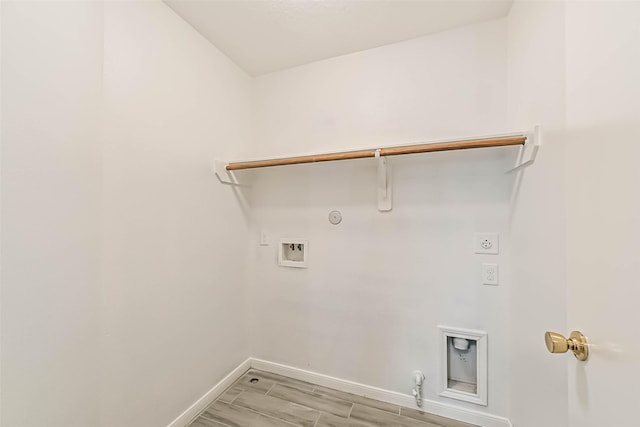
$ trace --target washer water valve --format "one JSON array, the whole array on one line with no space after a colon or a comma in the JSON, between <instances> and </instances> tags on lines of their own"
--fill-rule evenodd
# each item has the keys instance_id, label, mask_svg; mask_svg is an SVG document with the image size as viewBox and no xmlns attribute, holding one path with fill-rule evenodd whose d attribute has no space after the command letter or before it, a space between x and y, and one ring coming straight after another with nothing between
<instances>
[{"instance_id":1,"label":"washer water valve","mask_svg":"<svg viewBox=\"0 0 640 427\"><path fill-rule=\"evenodd\" d=\"M421 371L417 370L413 372L415 386L412 391L413 396L415 397L417 406L421 407L422 405L423 385L425 378L424 374Z\"/></svg>"}]
</instances>

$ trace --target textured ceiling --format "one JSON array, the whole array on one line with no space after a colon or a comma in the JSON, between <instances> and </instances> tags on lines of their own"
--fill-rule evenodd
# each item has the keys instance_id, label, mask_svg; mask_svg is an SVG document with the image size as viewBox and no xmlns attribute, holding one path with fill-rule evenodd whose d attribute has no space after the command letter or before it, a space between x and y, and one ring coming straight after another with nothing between
<instances>
[{"instance_id":1,"label":"textured ceiling","mask_svg":"<svg viewBox=\"0 0 640 427\"><path fill-rule=\"evenodd\" d=\"M255 76L349 53L372 48L506 15L511 5L511 0L352 0L163 0L178 14L249 74Z\"/></svg>"}]
</instances>

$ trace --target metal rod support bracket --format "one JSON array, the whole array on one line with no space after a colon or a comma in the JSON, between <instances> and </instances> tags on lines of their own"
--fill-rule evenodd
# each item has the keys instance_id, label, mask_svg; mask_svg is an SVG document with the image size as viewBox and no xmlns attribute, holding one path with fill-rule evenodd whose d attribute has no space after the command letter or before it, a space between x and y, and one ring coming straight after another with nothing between
<instances>
[{"instance_id":1,"label":"metal rod support bracket","mask_svg":"<svg viewBox=\"0 0 640 427\"><path fill-rule=\"evenodd\" d=\"M519 171L533 164L537 156L539 150L542 144L542 134L540 125L535 125L532 131L528 132L526 136L527 138L525 144L520 149L515 166L507 171L506 173L511 173Z\"/></svg>"},{"instance_id":2,"label":"metal rod support bracket","mask_svg":"<svg viewBox=\"0 0 640 427\"><path fill-rule=\"evenodd\" d=\"M391 171L391 166L389 161L387 158L380 155L380 149L375 150L375 157L378 163L377 180L378 206L378 210L382 212L392 211L392 194Z\"/></svg>"},{"instance_id":3,"label":"metal rod support bracket","mask_svg":"<svg viewBox=\"0 0 640 427\"><path fill-rule=\"evenodd\" d=\"M240 185L235 176L233 172L226 169L228 162L216 159L213 163L213 170L218 179L222 183L233 185Z\"/></svg>"}]
</instances>

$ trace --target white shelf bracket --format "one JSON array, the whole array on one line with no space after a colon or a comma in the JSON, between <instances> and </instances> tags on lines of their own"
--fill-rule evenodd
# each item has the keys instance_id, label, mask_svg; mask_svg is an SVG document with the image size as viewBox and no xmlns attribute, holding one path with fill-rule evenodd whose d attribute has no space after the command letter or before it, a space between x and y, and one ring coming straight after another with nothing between
<instances>
[{"instance_id":1,"label":"white shelf bracket","mask_svg":"<svg viewBox=\"0 0 640 427\"><path fill-rule=\"evenodd\" d=\"M229 184L234 185L240 185L233 173L233 172L226 170L227 162L215 159L213 163L213 170L215 174L221 183Z\"/></svg>"},{"instance_id":2,"label":"white shelf bracket","mask_svg":"<svg viewBox=\"0 0 640 427\"><path fill-rule=\"evenodd\" d=\"M392 211L392 194L391 171L391 165L387 158L380 156L380 149L375 150L375 157L378 162L377 180L378 206L378 210L382 212Z\"/></svg>"},{"instance_id":3,"label":"white shelf bracket","mask_svg":"<svg viewBox=\"0 0 640 427\"><path fill-rule=\"evenodd\" d=\"M542 144L542 134L540 125L535 125L532 131L528 132L525 144L521 147L515 166L507 171L506 173L511 173L519 171L533 164L537 156L539 150Z\"/></svg>"}]
</instances>

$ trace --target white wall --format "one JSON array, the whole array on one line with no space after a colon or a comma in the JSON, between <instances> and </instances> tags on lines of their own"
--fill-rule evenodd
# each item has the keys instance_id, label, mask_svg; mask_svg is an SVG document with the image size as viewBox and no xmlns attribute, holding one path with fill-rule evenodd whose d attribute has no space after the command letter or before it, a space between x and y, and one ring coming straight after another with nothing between
<instances>
[{"instance_id":1,"label":"white wall","mask_svg":"<svg viewBox=\"0 0 640 427\"><path fill-rule=\"evenodd\" d=\"M243 259L233 254L245 253L248 222L235 195L215 180L210 168L211 158L245 154L250 82L244 74L161 2L100 3L86 2L2 2L2 109L3 113L2 146L2 426L166 425L247 356L243 307Z\"/></svg>"},{"instance_id":2,"label":"white wall","mask_svg":"<svg viewBox=\"0 0 640 427\"><path fill-rule=\"evenodd\" d=\"M92 425L98 414L100 406L96 398L100 367L100 242L101 168L99 132L102 72L102 5L94 3L62 3L2 2L2 234L0 243L2 254L2 417L0 423L7 426Z\"/></svg>"},{"instance_id":3,"label":"white wall","mask_svg":"<svg viewBox=\"0 0 640 427\"><path fill-rule=\"evenodd\" d=\"M510 127L521 128L538 122L542 127L544 142L535 164L524 172L513 193L510 229L512 281L511 297L507 304L511 314L511 334L509 338L512 359L509 380L511 391L510 418L515 427L563 427L567 425L567 367L565 358L550 357L544 345L543 338L545 330L566 332L566 216L565 155L564 129L565 125L565 15L563 2L515 1L508 17L508 115Z\"/></svg>"},{"instance_id":4,"label":"white wall","mask_svg":"<svg viewBox=\"0 0 640 427\"><path fill-rule=\"evenodd\" d=\"M233 192L218 183L211 171L211 161L214 157L242 154L247 138L249 78L161 2L118 2L105 5L105 108L103 260L104 288L103 297L106 367L103 378L106 392L105 425L164 425L180 413L247 357L244 323L244 258L247 241L247 221Z\"/></svg>"},{"instance_id":5,"label":"white wall","mask_svg":"<svg viewBox=\"0 0 640 427\"><path fill-rule=\"evenodd\" d=\"M427 375L425 398L505 415L508 411L509 316L508 220L512 177L503 175L515 160L515 148L434 154L394 159L394 207L391 213L379 213L376 208L376 162L367 160L271 169L258 172L252 195L254 269L250 304L252 355L387 389L410 394L413 369L422 369ZM255 155L272 155L410 142L444 137L478 135L506 131L506 21L498 20L267 75L254 80ZM437 397L438 324L486 330L489 334L489 408L485 408ZM310 240L310 265L305 271L276 266L276 242L279 237L304 237ZM474 231L500 231L502 253L498 256L474 255L471 246ZM480 264L491 260L500 262L502 285L495 287L480 285ZM338 226L330 225L326 217L333 208L342 211L344 221ZM271 246L258 246L258 230L267 229L271 236Z\"/></svg>"}]
</instances>

